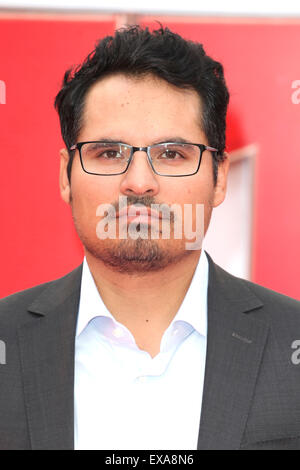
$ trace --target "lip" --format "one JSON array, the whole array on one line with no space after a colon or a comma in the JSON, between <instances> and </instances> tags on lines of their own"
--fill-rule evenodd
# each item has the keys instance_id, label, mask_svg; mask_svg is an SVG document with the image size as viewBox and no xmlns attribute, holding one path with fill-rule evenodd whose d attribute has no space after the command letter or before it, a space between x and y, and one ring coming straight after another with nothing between
<instances>
[{"instance_id":1,"label":"lip","mask_svg":"<svg viewBox=\"0 0 300 470\"><path fill-rule=\"evenodd\" d=\"M116 218L121 218L126 216L128 219L143 218L147 219L150 218L160 219L162 218L161 214L154 210L149 207L143 206L138 206L130 205L132 206L127 206L121 209L122 210L116 213ZM130 214L129 216L129 211L131 207L135 207L135 214Z\"/></svg>"}]
</instances>

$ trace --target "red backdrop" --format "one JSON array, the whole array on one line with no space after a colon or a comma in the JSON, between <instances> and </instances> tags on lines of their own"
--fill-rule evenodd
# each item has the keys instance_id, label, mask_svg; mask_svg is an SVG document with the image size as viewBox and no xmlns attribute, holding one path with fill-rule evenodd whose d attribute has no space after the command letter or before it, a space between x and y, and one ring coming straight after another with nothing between
<instances>
[{"instance_id":1,"label":"red backdrop","mask_svg":"<svg viewBox=\"0 0 300 470\"><path fill-rule=\"evenodd\" d=\"M53 100L60 86L64 71L73 64L79 63L92 49L97 39L113 32L115 25L113 20L36 19L0 19L0 79L6 83L6 104L0 104L1 161L0 184L1 231L1 257L2 261L0 297L62 275L82 261L82 249L75 233L69 209L60 199L58 186L59 150L62 146L58 118L53 107ZM292 103L292 82L300 78L299 62L300 23L276 22L249 22L234 20L187 23L179 20L175 23L160 18L161 22L186 37L203 43L207 52L223 63L231 95L228 123L228 151L252 143L258 143L260 150L257 165L254 214L253 281L293 297L300 299L300 208L299 185L300 166L299 153L299 130L300 106Z\"/></svg>"}]
</instances>

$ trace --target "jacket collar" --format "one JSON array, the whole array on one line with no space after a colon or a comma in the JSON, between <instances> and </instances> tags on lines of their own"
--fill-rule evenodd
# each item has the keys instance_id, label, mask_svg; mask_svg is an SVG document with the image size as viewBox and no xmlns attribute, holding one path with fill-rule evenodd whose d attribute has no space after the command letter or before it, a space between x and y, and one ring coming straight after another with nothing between
<instances>
[{"instance_id":1,"label":"jacket collar","mask_svg":"<svg viewBox=\"0 0 300 470\"><path fill-rule=\"evenodd\" d=\"M24 390L24 394L31 445L33 450L69 450L74 448L74 342L79 299L82 265L63 278L50 283L28 308L29 312L33 313L31 320L19 328L18 334Z\"/></svg>"},{"instance_id":2,"label":"jacket collar","mask_svg":"<svg viewBox=\"0 0 300 470\"><path fill-rule=\"evenodd\" d=\"M269 325L260 320L259 310L263 307L263 303L252 291L244 280L234 277L215 264L208 254L209 264L207 355L200 427L198 442L198 449L233 449L239 449L242 439L261 361L269 329Z\"/></svg>"}]
</instances>

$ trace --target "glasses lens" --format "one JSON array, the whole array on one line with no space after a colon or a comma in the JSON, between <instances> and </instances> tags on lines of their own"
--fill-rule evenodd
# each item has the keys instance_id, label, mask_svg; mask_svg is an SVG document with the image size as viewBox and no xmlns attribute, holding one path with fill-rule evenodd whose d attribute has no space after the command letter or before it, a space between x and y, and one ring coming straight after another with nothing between
<instances>
[{"instance_id":1,"label":"glasses lens","mask_svg":"<svg viewBox=\"0 0 300 470\"><path fill-rule=\"evenodd\" d=\"M91 143L85 143L81 148L81 157L83 166L86 172L102 175L108 175L121 173L126 169L128 161L130 157L130 148L124 144L112 143L93 142Z\"/></svg>"},{"instance_id":2,"label":"glasses lens","mask_svg":"<svg viewBox=\"0 0 300 470\"><path fill-rule=\"evenodd\" d=\"M150 155L155 171L162 175L187 175L195 173L197 170L201 153L199 147L195 145L189 144L165 143L167 144L162 144L156 145L150 148Z\"/></svg>"}]
</instances>

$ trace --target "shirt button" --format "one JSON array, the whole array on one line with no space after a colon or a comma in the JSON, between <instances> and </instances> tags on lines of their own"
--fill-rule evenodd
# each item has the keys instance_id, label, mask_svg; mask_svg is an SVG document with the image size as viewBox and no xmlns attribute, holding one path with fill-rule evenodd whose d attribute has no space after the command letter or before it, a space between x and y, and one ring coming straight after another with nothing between
<instances>
[{"instance_id":1,"label":"shirt button","mask_svg":"<svg viewBox=\"0 0 300 470\"><path fill-rule=\"evenodd\" d=\"M113 331L113 333L112 333L114 337L119 338L123 336L124 334L123 330L120 327L116 327Z\"/></svg>"}]
</instances>

